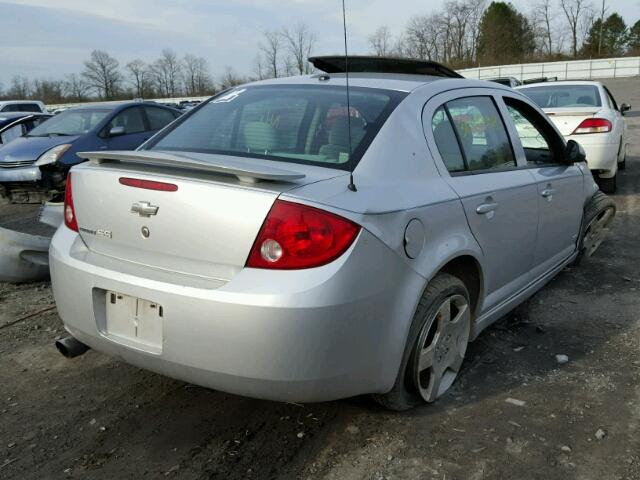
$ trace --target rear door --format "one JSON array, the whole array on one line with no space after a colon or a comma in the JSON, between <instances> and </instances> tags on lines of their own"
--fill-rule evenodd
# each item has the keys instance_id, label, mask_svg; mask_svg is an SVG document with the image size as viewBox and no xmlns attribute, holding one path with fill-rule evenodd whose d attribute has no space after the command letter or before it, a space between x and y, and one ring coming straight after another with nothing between
<instances>
[{"instance_id":1,"label":"rear door","mask_svg":"<svg viewBox=\"0 0 640 480\"><path fill-rule=\"evenodd\" d=\"M525 158L528 170L534 177L537 184L537 199L540 217L538 228L533 271L534 278L543 275L571 255L575 251L582 216L584 193L584 178L582 170L586 165L567 164L564 158L564 142L549 123L532 105L520 98L504 94L503 99L509 124L516 132L515 148L521 151Z\"/></svg>"},{"instance_id":2,"label":"rear door","mask_svg":"<svg viewBox=\"0 0 640 480\"><path fill-rule=\"evenodd\" d=\"M505 126L491 89L474 89L478 94L464 97L457 93L447 93L434 98L425 108L423 120L428 139L433 139L442 162L438 166L447 181L461 198L470 228L481 247L485 256L486 299L483 308L488 309L502 302L528 284L534 259L538 219L537 186L531 174L518 163Z\"/></svg>"}]
</instances>

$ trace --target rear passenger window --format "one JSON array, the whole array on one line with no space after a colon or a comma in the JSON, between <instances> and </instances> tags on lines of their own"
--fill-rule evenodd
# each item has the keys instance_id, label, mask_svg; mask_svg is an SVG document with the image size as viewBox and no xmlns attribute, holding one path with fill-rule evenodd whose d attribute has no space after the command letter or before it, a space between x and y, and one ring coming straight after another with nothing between
<instances>
[{"instance_id":1,"label":"rear passenger window","mask_svg":"<svg viewBox=\"0 0 640 480\"><path fill-rule=\"evenodd\" d=\"M490 97L468 97L447 102L446 107L453 122L455 130L465 158L467 169L471 171L516 167L516 161L505 126L493 101Z\"/></svg>"},{"instance_id":2,"label":"rear passenger window","mask_svg":"<svg viewBox=\"0 0 640 480\"><path fill-rule=\"evenodd\" d=\"M133 134L142 132L146 130L141 110L138 106L134 108L128 108L120 113L112 120L107 129L108 132L114 127L120 126L124 127L125 134Z\"/></svg>"},{"instance_id":3,"label":"rear passenger window","mask_svg":"<svg viewBox=\"0 0 640 480\"><path fill-rule=\"evenodd\" d=\"M171 111L160 108L150 107L145 107L145 109L149 122L151 130L160 130L165 126L170 123L175 119L174 115Z\"/></svg>"},{"instance_id":4,"label":"rear passenger window","mask_svg":"<svg viewBox=\"0 0 640 480\"><path fill-rule=\"evenodd\" d=\"M447 113L445 107L441 106L436 111L432 120L432 128L435 141L441 156L446 167L449 172L460 172L466 170L463 156L458 143L454 130Z\"/></svg>"},{"instance_id":5,"label":"rear passenger window","mask_svg":"<svg viewBox=\"0 0 640 480\"><path fill-rule=\"evenodd\" d=\"M17 107L19 107L19 111L28 112L41 112L39 105L35 104L22 104Z\"/></svg>"}]
</instances>

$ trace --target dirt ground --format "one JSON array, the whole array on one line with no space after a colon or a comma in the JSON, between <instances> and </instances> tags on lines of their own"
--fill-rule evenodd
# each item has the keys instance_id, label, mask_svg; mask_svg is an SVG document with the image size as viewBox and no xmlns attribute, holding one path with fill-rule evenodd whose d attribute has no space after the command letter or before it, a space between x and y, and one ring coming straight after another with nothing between
<instances>
[{"instance_id":1,"label":"dirt ground","mask_svg":"<svg viewBox=\"0 0 640 480\"><path fill-rule=\"evenodd\" d=\"M52 344L64 332L54 308L49 284L0 285L0 479L163 479L437 479L441 480L520 479L640 479L640 243L640 109L628 116L632 141L627 170L621 174L616 202L619 210L611 234L594 257L578 268L567 268L518 311L499 321L470 346L463 373L450 394L435 404L404 413L387 412L364 397L322 404L294 405L253 400L203 389L137 369L93 351L72 360L62 358ZM640 79L609 82L619 100L640 107ZM560 366L555 357L567 354L568 362Z\"/></svg>"}]
</instances>

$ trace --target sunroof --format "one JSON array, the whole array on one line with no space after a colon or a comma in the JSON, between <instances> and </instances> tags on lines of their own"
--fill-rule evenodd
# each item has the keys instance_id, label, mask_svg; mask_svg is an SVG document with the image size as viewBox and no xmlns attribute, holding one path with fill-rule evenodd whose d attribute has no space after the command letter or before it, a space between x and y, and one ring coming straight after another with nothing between
<instances>
[{"instance_id":1,"label":"sunroof","mask_svg":"<svg viewBox=\"0 0 640 480\"><path fill-rule=\"evenodd\" d=\"M401 58L363 56L348 56L348 72L386 73L436 76L454 78L464 78L459 74L445 66L433 61ZM345 73L347 65L347 59L343 56L320 56L308 58L309 60L317 69L327 73Z\"/></svg>"}]
</instances>

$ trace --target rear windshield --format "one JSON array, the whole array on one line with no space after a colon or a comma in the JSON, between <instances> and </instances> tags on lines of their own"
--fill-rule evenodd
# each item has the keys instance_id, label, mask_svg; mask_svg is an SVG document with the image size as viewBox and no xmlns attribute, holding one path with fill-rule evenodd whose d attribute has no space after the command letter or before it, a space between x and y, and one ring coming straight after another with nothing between
<instances>
[{"instance_id":1,"label":"rear windshield","mask_svg":"<svg viewBox=\"0 0 640 480\"><path fill-rule=\"evenodd\" d=\"M350 88L350 111L347 107L346 89L342 87L324 86L279 85L268 86L240 87L213 98L158 139L145 147L152 150L201 152L310 164L346 169L357 163L391 112L406 95L400 92L365 88ZM349 145L349 122L351 126L351 149Z\"/></svg>"},{"instance_id":2,"label":"rear windshield","mask_svg":"<svg viewBox=\"0 0 640 480\"><path fill-rule=\"evenodd\" d=\"M561 108L584 107L598 107L602 106L598 87L590 85L551 85L547 86L543 86L520 88L519 91L526 95L541 108Z\"/></svg>"}]
</instances>

